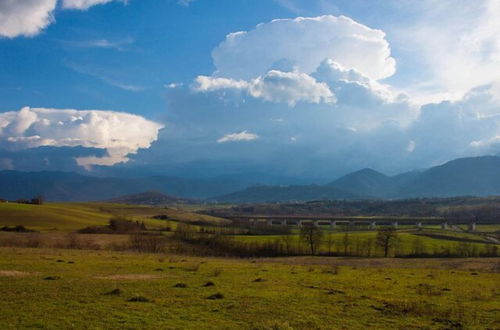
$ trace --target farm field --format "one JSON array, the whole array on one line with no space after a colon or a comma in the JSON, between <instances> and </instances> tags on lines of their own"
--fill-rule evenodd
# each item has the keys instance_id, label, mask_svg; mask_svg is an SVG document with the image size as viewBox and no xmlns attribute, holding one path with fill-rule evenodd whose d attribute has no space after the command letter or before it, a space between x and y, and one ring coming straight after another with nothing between
<instances>
[{"instance_id":1,"label":"farm field","mask_svg":"<svg viewBox=\"0 0 500 330\"><path fill-rule=\"evenodd\" d=\"M470 248L482 253L489 247L495 246L500 250L500 244L495 244L498 240L498 234L493 237L490 232L485 233L481 232L473 233L457 232L449 230L433 229L426 228L422 230L408 229L403 229L398 231L397 238L394 248L396 254L401 255L407 255L412 253L417 245L421 247L423 253L439 253L459 248L459 246L465 244ZM377 231L361 231L342 232L336 231L325 231L322 238L318 253L342 255L345 251L344 243L349 245L348 251L352 255L359 255L360 251L365 254L369 254L373 256L382 256L380 252L374 246L377 235ZM283 244L287 244L300 249L301 237L296 229L288 237L286 241L283 235L239 235L235 236L235 240L247 243L256 243L261 244L279 242ZM371 252L365 252L368 248ZM496 230L500 229L499 225Z\"/></svg>"},{"instance_id":2,"label":"farm field","mask_svg":"<svg viewBox=\"0 0 500 330\"><path fill-rule=\"evenodd\" d=\"M17 242L25 242L31 240L40 241L44 247L62 247L64 241L74 232L90 226L103 226L108 224L110 217L123 216L130 220L143 222L149 230L169 230L162 235L169 236L176 231L179 223L192 223L191 230L198 231L224 232L225 237L244 244L256 244L260 246L271 244L286 246L286 250L295 250L294 254L308 254L307 248L300 237L298 228L290 226L289 235L271 233L239 235L238 231L246 230L239 228L226 228L227 220L182 210L178 208L164 207L135 206L119 204L99 203L49 203L42 205L35 205L11 203L0 203L0 227L21 225L31 230L40 231L32 234L0 232L0 246L18 246ZM457 230L442 230L437 226L427 226L422 230L417 230L412 226L401 226L398 231L397 240L392 249L392 255L406 256L411 255L418 245L420 255L449 255L451 251L467 249L468 253L462 256L478 256L494 248L500 250L498 231L500 230L500 225L488 225L479 227L474 233ZM377 231L362 229L344 233L345 228L339 226L340 230L330 231L326 225L318 249L319 254L339 255L382 256L382 251L375 247ZM90 247L108 249L119 244L124 245L128 240L129 235L102 235L89 233L84 235L77 235ZM167 218L160 220L151 218L159 214ZM280 226L272 226L277 230L281 230ZM33 243L25 245L33 246Z\"/></svg>"},{"instance_id":3,"label":"farm field","mask_svg":"<svg viewBox=\"0 0 500 330\"><path fill-rule=\"evenodd\" d=\"M423 328L434 329L466 328L471 329L500 328L500 290L499 286L500 258L466 259L359 259L308 257L303 258L249 259L196 258L182 256L99 251L11 248L0 248L0 286L2 290L0 328L5 329L32 328L58 329L69 328L94 328L125 329L130 328L201 329L324 329L328 328L373 329Z\"/></svg>"},{"instance_id":4,"label":"farm field","mask_svg":"<svg viewBox=\"0 0 500 330\"><path fill-rule=\"evenodd\" d=\"M110 217L117 215L129 217L134 220L144 221L147 226L158 227L165 226L165 221L151 219L151 217L161 214L167 216L172 220L184 222L203 221L209 223L223 223L224 220L214 217L189 212L172 208L158 208L143 206L135 206L119 204L99 203L48 203L41 205L36 205L12 203L0 203L0 226L11 226L22 225L28 228L39 231L73 231L81 229L88 226L105 225L109 221Z\"/></svg>"}]
</instances>

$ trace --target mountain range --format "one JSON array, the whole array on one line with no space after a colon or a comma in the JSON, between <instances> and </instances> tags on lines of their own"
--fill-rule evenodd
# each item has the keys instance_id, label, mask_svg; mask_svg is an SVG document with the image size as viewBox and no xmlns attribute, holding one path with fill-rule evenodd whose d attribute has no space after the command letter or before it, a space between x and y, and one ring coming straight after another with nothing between
<instances>
[{"instance_id":1,"label":"mountain range","mask_svg":"<svg viewBox=\"0 0 500 330\"><path fill-rule=\"evenodd\" d=\"M133 195L122 197L118 200L130 199L134 203L154 203L157 199L164 203L189 199L207 200L213 202L236 203L281 202L335 199L395 199L425 197L480 196L500 195L500 156L485 156L458 159L425 170L408 172L390 177L372 169L364 169L348 174L329 183L321 185L288 185L291 179L261 175L249 175L217 177L210 179L188 179L165 176L156 176L132 178L114 177L97 177L68 172L34 172L0 171L0 198L9 199L31 198L36 195L43 195L48 201L90 201L109 200L125 195ZM153 191L170 196L158 198L152 193L134 196L136 194Z\"/></svg>"},{"instance_id":2,"label":"mountain range","mask_svg":"<svg viewBox=\"0 0 500 330\"><path fill-rule=\"evenodd\" d=\"M184 204L193 203L196 201L189 199L181 198L173 196L166 195L160 192L156 191L149 191L141 193L125 195L107 200L107 202L114 203L122 204L141 205L161 205Z\"/></svg>"},{"instance_id":3,"label":"mountain range","mask_svg":"<svg viewBox=\"0 0 500 330\"><path fill-rule=\"evenodd\" d=\"M231 175L215 177L210 179L195 179L156 175L145 177L99 177L70 172L49 171L33 172L8 171L0 171L0 199L6 199L10 200L31 198L36 195L42 195L47 201L98 201L107 200L126 195L151 191L155 191L172 196L183 198L204 199L214 196L225 194L243 189L247 187L265 182L273 182L270 184L282 184L286 182L290 182L290 178L254 173L245 176Z\"/></svg>"},{"instance_id":4,"label":"mountain range","mask_svg":"<svg viewBox=\"0 0 500 330\"><path fill-rule=\"evenodd\" d=\"M251 187L244 190L216 197L216 201L225 203L305 201L310 200L337 199L397 199L427 197L480 196L500 195L500 156L483 156L457 159L426 170L409 172L393 176L388 176L371 169L364 169L351 173L325 185L295 186L285 186L277 187L269 186Z\"/></svg>"}]
</instances>

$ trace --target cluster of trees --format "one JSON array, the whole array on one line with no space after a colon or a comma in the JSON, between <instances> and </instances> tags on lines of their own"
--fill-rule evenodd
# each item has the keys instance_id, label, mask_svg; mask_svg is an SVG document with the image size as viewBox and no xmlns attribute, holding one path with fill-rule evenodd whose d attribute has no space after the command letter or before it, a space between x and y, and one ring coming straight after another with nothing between
<instances>
[{"instance_id":1,"label":"cluster of trees","mask_svg":"<svg viewBox=\"0 0 500 330\"><path fill-rule=\"evenodd\" d=\"M214 228L209 233L187 224L179 224L172 237L173 241L185 244L190 247L190 251L204 255L232 256L241 257L264 257L314 255L345 256L370 257L378 256L389 257L463 257L486 256L497 256L500 252L495 244L485 245L484 249L479 249L477 244L465 242L459 242L443 247L430 249L419 236L415 238L410 249L403 249L396 230L392 227L380 228L374 238L361 238L346 232L340 237L315 226L303 226L298 237L294 235L281 235L277 239L261 241L257 240L241 241L230 235L226 235L223 231L217 233ZM177 245L176 249L181 249L181 245Z\"/></svg>"},{"instance_id":2,"label":"cluster of trees","mask_svg":"<svg viewBox=\"0 0 500 330\"><path fill-rule=\"evenodd\" d=\"M482 223L498 223L500 216L500 204L492 203L494 204L488 204L472 205L452 207L445 209L442 213L443 217L452 223L457 221L464 222L470 221Z\"/></svg>"},{"instance_id":3,"label":"cluster of trees","mask_svg":"<svg viewBox=\"0 0 500 330\"><path fill-rule=\"evenodd\" d=\"M321 201L313 201L300 203L264 204L240 205L224 209L217 209L205 211L205 213L218 216L241 214L249 215L260 214L287 215L291 214L298 215L303 215L320 214L334 216L359 216L363 215L378 216L408 216L417 217L440 216L439 209L445 206L452 206L466 204L472 202L470 198L459 198L424 198L400 200L343 200Z\"/></svg>"},{"instance_id":4,"label":"cluster of trees","mask_svg":"<svg viewBox=\"0 0 500 330\"><path fill-rule=\"evenodd\" d=\"M465 221L475 221L485 223L497 222L500 217L500 198L456 197L452 198L423 198L400 200L353 200L315 201L300 203L239 205L230 208L218 209L204 211L204 213L216 216L225 217L240 215L254 215L258 214L279 215L312 215L326 215L334 217L351 216L391 216L414 217L444 217L452 224L454 220Z\"/></svg>"},{"instance_id":5,"label":"cluster of trees","mask_svg":"<svg viewBox=\"0 0 500 330\"><path fill-rule=\"evenodd\" d=\"M309 248L310 254L314 255L318 254L319 249L324 242L324 231L313 225L301 226L300 235L301 240L305 242ZM375 240L375 246L383 251L384 257L388 257L390 251L397 245L397 231L391 227L379 229ZM371 256L373 245L371 240L366 240L361 243L358 240L356 250L358 255L361 254L361 250L366 253L367 256ZM351 250L351 244L349 238L349 233L345 232L341 243L342 243L344 255L349 255ZM329 254L331 254L333 242L331 233L327 238L326 244L327 244Z\"/></svg>"},{"instance_id":6,"label":"cluster of trees","mask_svg":"<svg viewBox=\"0 0 500 330\"><path fill-rule=\"evenodd\" d=\"M120 216L113 216L109 221L108 225L104 226L92 226L81 229L78 233L93 234L124 234L139 233L147 231L147 229L144 222L134 221L126 217Z\"/></svg>"}]
</instances>

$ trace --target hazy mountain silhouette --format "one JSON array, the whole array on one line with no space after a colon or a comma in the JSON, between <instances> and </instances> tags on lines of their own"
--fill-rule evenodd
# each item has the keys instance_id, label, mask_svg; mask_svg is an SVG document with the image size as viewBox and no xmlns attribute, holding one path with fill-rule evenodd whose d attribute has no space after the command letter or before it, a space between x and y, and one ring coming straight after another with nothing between
<instances>
[{"instance_id":1,"label":"hazy mountain silhouette","mask_svg":"<svg viewBox=\"0 0 500 330\"><path fill-rule=\"evenodd\" d=\"M282 187L275 191L270 187L256 187L214 198L221 202L290 201L294 200L303 201L315 199L336 199L389 198L395 199L402 198L429 197L476 196L483 196L500 195L500 156L485 156L484 157L466 158L457 159L426 170L403 173L395 176L387 176L372 169L363 169L344 176L324 186L304 186ZM272 197L271 192L278 192Z\"/></svg>"},{"instance_id":2,"label":"hazy mountain silhouette","mask_svg":"<svg viewBox=\"0 0 500 330\"><path fill-rule=\"evenodd\" d=\"M108 200L107 202L123 204L142 205L162 205L182 203L190 203L194 201L194 200L167 195L157 191L149 191L135 194L131 194L118 197Z\"/></svg>"},{"instance_id":3,"label":"hazy mountain silhouette","mask_svg":"<svg viewBox=\"0 0 500 330\"><path fill-rule=\"evenodd\" d=\"M363 169L344 176L324 185L283 185L282 182L290 182L290 179L256 174L244 174L206 179L188 179L164 176L155 176L139 178L95 177L68 172L34 172L0 171L0 198L12 199L27 198L40 194L50 201L85 201L106 200L129 194L138 194L146 191L155 191L162 194L184 198L208 199L213 201L234 203L247 202L266 202L303 201L325 199L350 199L436 197L500 195L500 156L485 156L481 157L457 159L426 170L403 173L395 176L387 176L372 169Z\"/></svg>"}]
</instances>

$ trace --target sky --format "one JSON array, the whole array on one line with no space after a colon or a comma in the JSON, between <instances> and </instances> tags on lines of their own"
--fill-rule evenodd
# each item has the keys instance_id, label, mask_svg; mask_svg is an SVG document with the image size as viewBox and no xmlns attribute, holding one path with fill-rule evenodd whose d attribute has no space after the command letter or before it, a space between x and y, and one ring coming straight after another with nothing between
<instances>
[{"instance_id":1,"label":"sky","mask_svg":"<svg viewBox=\"0 0 500 330\"><path fill-rule=\"evenodd\" d=\"M0 169L33 171L58 170L113 174L129 172L139 175L158 174L201 177L238 173L264 173L324 182L346 173L368 167L390 174L426 168L460 157L499 154L500 147L500 0L380 0L0 0Z\"/></svg>"}]
</instances>

